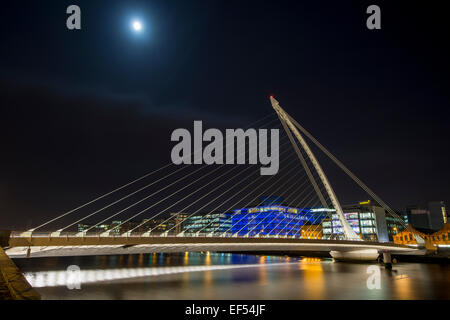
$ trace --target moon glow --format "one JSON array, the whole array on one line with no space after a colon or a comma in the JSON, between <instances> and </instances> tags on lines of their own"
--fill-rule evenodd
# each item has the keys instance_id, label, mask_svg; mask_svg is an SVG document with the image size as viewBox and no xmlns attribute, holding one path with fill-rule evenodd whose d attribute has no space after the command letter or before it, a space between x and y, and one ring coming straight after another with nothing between
<instances>
[{"instance_id":1,"label":"moon glow","mask_svg":"<svg viewBox=\"0 0 450 320\"><path fill-rule=\"evenodd\" d=\"M139 32L142 30L142 24L139 20L136 20L132 21L132 27L134 31Z\"/></svg>"}]
</instances>

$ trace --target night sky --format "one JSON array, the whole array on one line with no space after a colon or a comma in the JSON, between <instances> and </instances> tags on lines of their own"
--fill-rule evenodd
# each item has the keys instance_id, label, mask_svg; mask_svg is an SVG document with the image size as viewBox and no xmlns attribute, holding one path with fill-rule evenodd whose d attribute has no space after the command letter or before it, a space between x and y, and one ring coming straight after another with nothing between
<instances>
[{"instance_id":1,"label":"night sky","mask_svg":"<svg viewBox=\"0 0 450 320\"><path fill-rule=\"evenodd\" d=\"M273 93L285 109L383 199L396 209L433 200L450 201L449 137L448 110L450 99L449 81L450 67L448 12L439 2L381 1L248 1L189 0L121 1L43 0L39 1L11 1L2 5L0 16L1 51L0 58L0 228L26 228L68 210L170 161L170 133L178 127L192 128L193 120L202 120L207 127L241 128L273 112L268 97ZM319 157L343 205L365 199L352 183L329 162ZM82 30L71 31L66 28L66 7L72 4L81 6ZM366 7L371 4L380 5L382 14L382 30L366 29ZM129 21L136 15L143 20L145 32L137 35L130 30Z\"/></svg>"}]
</instances>

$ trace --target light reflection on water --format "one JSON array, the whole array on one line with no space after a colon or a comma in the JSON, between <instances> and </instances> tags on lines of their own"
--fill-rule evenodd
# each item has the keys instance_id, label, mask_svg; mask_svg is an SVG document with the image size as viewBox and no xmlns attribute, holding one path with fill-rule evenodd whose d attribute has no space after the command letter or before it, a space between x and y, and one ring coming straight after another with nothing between
<instances>
[{"instance_id":1,"label":"light reflection on water","mask_svg":"<svg viewBox=\"0 0 450 320\"><path fill-rule=\"evenodd\" d=\"M304 285L305 289L310 292L310 299L320 299L323 297L324 283L324 278L322 266L320 259L304 259L301 264L299 264L300 269L304 271L305 280Z\"/></svg>"},{"instance_id":2,"label":"light reflection on water","mask_svg":"<svg viewBox=\"0 0 450 320\"><path fill-rule=\"evenodd\" d=\"M141 268L116 268L92 270L81 270L77 268L73 273L66 270L50 271L24 272L24 276L33 287L37 288L48 287L65 286L72 285L76 283L85 284L116 280L128 280L143 277L167 275L172 274L204 271L205 284L209 286L212 282L211 270L221 270L242 268L265 267L259 264L241 264L237 265L218 265L212 266L208 265L202 266L165 267L153 268L139 267ZM272 264L272 266L280 265L285 263Z\"/></svg>"},{"instance_id":3,"label":"light reflection on water","mask_svg":"<svg viewBox=\"0 0 450 320\"><path fill-rule=\"evenodd\" d=\"M30 281L36 281L36 275L40 276L37 290L44 299L450 299L450 265L407 263L396 264L392 273L381 267L381 290L369 290L366 284L368 276L367 267L371 264L335 263L330 259L250 255L206 252L202 253L185 253L176 254L148 254L128 255L15 259L15 263L27 276L34 274ZM68 290L61 277L69 265L78 265L86 278L90 276L90 281L83 281L81 290ZM52 281L53 287L44 281ZM59 276L59 287L57 282Z\"/></svg>"}]
</instances>

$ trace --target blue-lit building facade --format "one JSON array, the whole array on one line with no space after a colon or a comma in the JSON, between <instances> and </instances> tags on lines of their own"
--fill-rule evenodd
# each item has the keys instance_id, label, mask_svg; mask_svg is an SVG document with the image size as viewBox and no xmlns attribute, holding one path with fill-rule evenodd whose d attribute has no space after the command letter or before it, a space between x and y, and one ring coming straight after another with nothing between
<instances>
[{"instance_id":1,"label":"blue-lit building facade","mask_svg":"<svg viewBox=\"0 0 450 320\"><path fill-rule=\"evenodd\" d=\"M302 209L276 205L278 206L266 206L238 209L233 211L232 226L232 234L255 236L256 235L278 235L282 236L286 235L291 236L300 235L301 227L307 222L313 222L314 218L312 212L308 209Z\"/></svg>"},{"instance_id":2,"label":"blue-lit building facade","mask_svg":"<svg viewBox=\"0 0 450 320\"><path fill-rule=\"evenodd\" d=\"M278 197L267 197L263 199L262 206L251 207L232 210L232 224L231 233L240 236L270 235L275 236L300 236L302 225L309 224L320 223L322 219L327 215L323 212L314 212L314 209L308 208L297 208L281 205L282 199Z\"/></svg>"}]
</instances>

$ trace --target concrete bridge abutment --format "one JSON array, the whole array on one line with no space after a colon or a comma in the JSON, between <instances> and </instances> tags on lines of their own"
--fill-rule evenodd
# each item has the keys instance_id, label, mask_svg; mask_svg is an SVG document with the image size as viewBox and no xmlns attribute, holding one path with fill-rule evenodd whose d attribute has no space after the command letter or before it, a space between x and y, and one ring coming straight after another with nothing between
<instances>
[{"instance_id":1,"label":"concrete bridge abutment","mask_svg":"<svg viewBox=\"0 0 450 320\"><path fill-rule=\"evenodd\" d=\"M340 261L376 261L379 255L379 253L377 249L360 249L362 250L342 251L330 251L330 254L335 260Z\"/></svg>"}]
</instances>

